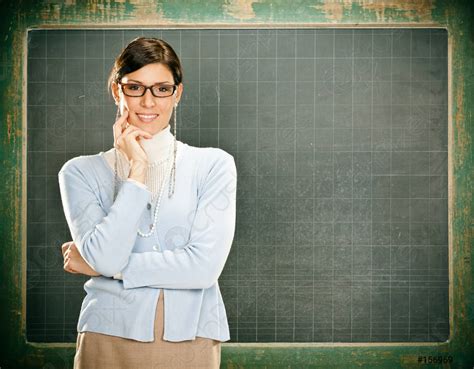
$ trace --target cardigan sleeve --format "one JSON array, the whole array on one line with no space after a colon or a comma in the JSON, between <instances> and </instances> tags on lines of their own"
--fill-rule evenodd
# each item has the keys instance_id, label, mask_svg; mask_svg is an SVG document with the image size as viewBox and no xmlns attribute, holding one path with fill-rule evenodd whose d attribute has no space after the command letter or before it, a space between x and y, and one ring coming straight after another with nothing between
<instances>
[{"instance_id":1,"label":"cardigan sleeve","mask_svg":"<svg viewBox=\"0 0 474 369\"><path fill-rule=\"evenodd\" d=\"M106 213L98 198L99 187L91 185L92 181L87 178L87 167L88 163L80 158L75 158L64 164L58 174L60 192L66 220L73 239L79 252L85 261L96 271L106 277L111 277L120 271L126 264L136 240L140 218L146 207L147 202L151 200L151 191L131 181L124 181L113 204Z\"/></svg>"},{"instance_id":2,"label":"cardigan sleeve","mask_svg":"<svg viewBox=\"0 0 474 369\"><path fill-rule=\"evenodd\" d=\"M236 194L237 176L234 158L228 153L216 161L209 170L199 195L188 242L182 248L157 252L131 253L127 266L121 271L124 288L128 289L147 286L149 287L177 289L191 289L208 288L216 282L222 271L230 250L234 235L236 215Z\"/></svg>"}]
</instances>

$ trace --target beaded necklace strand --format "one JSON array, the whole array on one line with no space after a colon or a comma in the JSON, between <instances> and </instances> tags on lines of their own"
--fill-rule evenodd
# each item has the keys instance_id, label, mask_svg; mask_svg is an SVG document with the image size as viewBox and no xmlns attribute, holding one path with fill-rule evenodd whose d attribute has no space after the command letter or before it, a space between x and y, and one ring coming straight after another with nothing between
<instances>
[{"instance_id":1,"label":"beaded necklace strand","mask_svg":"<svg viewBox=\"0 0 474 369\"><path fill-rule=\"evenodd\" d=\"M156 177L152 172L154 168L165 162L169 163L166 169L163 174L170 173L169 177L165 176L160 176L162 179L162 184L159 193L157 197L155 191L152 192L152 201L156 196L155 203L153 219L153 222L150 226L149 232L145 233L138 229L137 234L142 237L146 238L151 236L155 230L157 222L158 216L158 211L160 207L163 193L166 183L166 179L170 178L170 187L171 185L171 175L174 170L175 172L175 160L171 161L170 159L172 146L174 146L174 160L176 157L176 139L170 147L169 153L166 159L161 160L150 164L147 169L147 178L151 182L151 186L152 190L155 190L159 185L159 181L157 181ZM114 151L115 156L114 171L114 202L117 195L118 189L117 191L118 176L117 163L120 162L120 169L123 174L123 167L122 163L118 158L117 148ZM174 192L174 185L173 187L173 194ZM160 168L162 172L162 168Z\"/></svg>"}]
</instances>

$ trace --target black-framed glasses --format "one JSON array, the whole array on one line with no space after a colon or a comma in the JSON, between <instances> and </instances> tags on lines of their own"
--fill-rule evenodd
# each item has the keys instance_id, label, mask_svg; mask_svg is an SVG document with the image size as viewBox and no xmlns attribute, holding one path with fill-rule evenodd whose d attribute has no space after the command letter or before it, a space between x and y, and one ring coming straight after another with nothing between
<instances>
[{"instance_id":1,"label":"black-framed glasses","mask_svg":"<svg viewBox=\"0 0 474 369\"><path fill-rule=\"evenodd\" d=\"M177 86L168 84L157 84L150 86L145 86L140 84L134 83L125 83L120 85L123 92L126 96L133 97L142 97L149 88L152 94L152 95L159 98L163 98L168 97L173 95L176 90Z\"/></svg>"}]
</instances>

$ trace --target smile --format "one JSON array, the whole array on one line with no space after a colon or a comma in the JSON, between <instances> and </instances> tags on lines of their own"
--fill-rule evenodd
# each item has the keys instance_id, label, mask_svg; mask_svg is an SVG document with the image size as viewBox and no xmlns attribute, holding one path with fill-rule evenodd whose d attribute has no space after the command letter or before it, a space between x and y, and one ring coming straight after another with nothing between
<instances>
[{"instance_id":1,"label":"smile","mask_svg":"<svg viewBox=\"0 0 474 369\"><path fill-rule=\"evenodd\" d=\"M136 114L139 119L143 122L149 123L150 122L154 121L158 116L158 114Z\"/></svg>"}]
</instances>

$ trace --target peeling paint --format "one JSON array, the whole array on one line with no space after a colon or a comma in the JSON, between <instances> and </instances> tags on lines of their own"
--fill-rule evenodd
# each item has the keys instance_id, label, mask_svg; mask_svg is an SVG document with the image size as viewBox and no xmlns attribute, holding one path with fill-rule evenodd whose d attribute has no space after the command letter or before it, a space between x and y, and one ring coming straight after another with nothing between
<instances>
[{"instance_id":1,"label":"peeling paint","mask_svg":"<svg viewBox=\"0 0 474 369\"><path fill-rule=\"evenodd\" d=\"M237 19L241 20L245 20L254 19L256 15L253 8L253 4L257 2L253 0L227 0L223 6L224 11L230 16Z\"/></svg>"},{"instance_id":2,"label":"peeling paint","mask_svg":"<svg viewBox=\"0 0 474 369\"><path fill-rule=\"evenodd\" d=\"M464 77L461 75L459 75L457 83L456 104L456 108L455 121L457 129L456 130L457 134L461 133L460 132L459 129L462 128L461 125L464 121L463 103L464 85ZM458 142L459 138L460 137L455 141Z\"/></svg>"},{"instance_id":3,"label":"peeling paint","mask_svg":"<svg viewBox=\"0 0 474 369\"><path fill-rule=\"evenodd\" d=\"M456 132L455 143L458 150L456 151L460 154L455 156L455 164L458 166L462 166L464 162L465 158L461 153L469 153L468 147L472 147L472 142L470 136L467 134L466 129L467 123L465 119L464 110L464 99L465 83L465 79L463 75L459 75L456 88L456 111L455 118Z\"/></svg>"},{"instance_id":4,"label":"peeling paint","mask_svg":"<svg viewBox=\"0 0 474 369\"><path fill-rule=\"evenodd\" d=\"M151 25L156 24L161 21L165 20L165 18L163 10L159 3L153 0L134 0L129 2L134 5L135 10L134 15L138 19L140 19L140 23L146 24L147 25Z\"/></svg>"},{"instance_id":5,"label":"peeling paint","mask_svg":"<svg viewBox=\"0 0 474 369\"><path fill-rule=\"evenodd\" d=\"M420 21L432 21L431 14L433 7L433 0L409 1L405 1L389 0L385 1L369 0L359 0L355 1L347 0L338 0L334 1L327 1L322 4L311 6L314 8L323 12L328 20L333 21L342 21L344 13L350 13L354 5L357 5L364 9L375 13L378 22L390 21L394 20L392 15L387 15L389 10L398 17L400 17L400 13L405 13L406 18L414 18Z\"/></svg>"},{"instance_id":6,"label":"peeling paint","mask_svg":"<svg viewBox=\"0 0 474 369\"><path fill-rule=\"evenodd\" d=\"M9 143L11 139L12 123L11 115L9 114L7 114L7 139Z\"/></svg>"},{"instance_id":7,"label":"peeling paint","mask_svg":"<svg viewBox=\"0 0 474 369\"><path fill-rule=\"evenodd\" d=\"M52 24L57 23L60 19L63 24L74 24L87 13L87 21L91 22L96 26L105 26L119 22L124 25L137 26L156 26L169 23L166 19L163 9L163 4L153 0L119 0L115 1L99 0L93 0L88 2L85 9L81 9L75 0L69 0L63 3L52 0L40 9L40 19L46 24Z\"/></svg>"}]
</instances>

